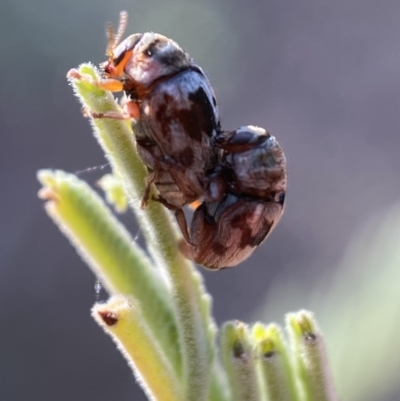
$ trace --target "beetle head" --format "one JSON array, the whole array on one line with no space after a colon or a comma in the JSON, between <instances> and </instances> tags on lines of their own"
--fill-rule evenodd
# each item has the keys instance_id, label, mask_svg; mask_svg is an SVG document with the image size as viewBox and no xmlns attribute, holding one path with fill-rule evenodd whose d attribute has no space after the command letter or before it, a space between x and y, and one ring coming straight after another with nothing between
<instances>
[{"instance_id":1,"label":"beetle head","mask_svg":"<svg viewBox=\"0 0 400 401\"><path fill-rule=\"evenodd\" d=\"M107 49L108 60L102 66L106 76L113 78L123 78L132 80L137 83L144 86L149 86L156 80L162 77L172 75L187 67L191 64L191 60L188 54L174 41L160 34L149 32L142 34L138 33L130 36L120 42L122 36L125 29L127 18L127 12L122 12L119 27L116 36L112 28L108 28L108 35L109 41Z\"/></svg>"}]
</instances>

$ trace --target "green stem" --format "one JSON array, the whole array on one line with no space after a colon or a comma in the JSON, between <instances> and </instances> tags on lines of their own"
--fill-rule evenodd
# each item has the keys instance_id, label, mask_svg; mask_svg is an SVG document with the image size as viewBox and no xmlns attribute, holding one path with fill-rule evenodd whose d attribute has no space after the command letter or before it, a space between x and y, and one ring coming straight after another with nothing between
<instances>
[{"instance_id":1,"label":"green stem","mask_svg":"<svg viewBox=\"0 0 400 401\"><path fill-rule=\"evenodd\" d=\"M159 202L150 202L145 211L140 208L141 200L145 192L145 179L148 174L147 170L137 152L133 134L130 122L107 118L91 119L95 136L109 160L113 170L123 183L125 189L130 200L130 205L134 211L146 239L150 253L158 265L166 268L165 264L175 259L178 235L168 211ZM94 83L84 79L75 79L71 78L70 81L75 92L84 106L91 111L98 113L105 113L110 111L117 112L122 112L112 94L97 87ZM94 82L100 79L93 66L87 64L81 66L79 72L82 76L90 77Z\"/></svg>"},{"instance_id":2,"label":"green stem","mask_svg":"<svg viewBox=\"0 0 400 401\"><path fill-rule=\"evenodd\" d=\"M87 184L73 175L59 171L41 170L38 175L39 180L45 187L41 192L42 196L49 200L45 205L47 213L59 227L75 247L81 256L100 280L110 294L123 294L133 297L142 304L143 315L148 325L157 337L177 372L181 372L181 357L179 347L177 343L177 325L174 313L174 306L166 283L152 266L150 261L136 244L125 228L121 225L101 199Z\"/></svg>"},{"instance_id":3,"label":"green stem","mask_svg":"<svg viewBox=\"0 0 400 401\"><path fill-rule=\"evenodd\" d=\"M294 355L295 362L303 387L305 401L339 401L335 392L329 368L324 344L322 336L311 313L306 311L301 311L295 314L287 314L287 320L288 330L290 334Z\"/></svg>"},{"instance_id":4,"label":"green stem","mask_svg":"<svg viewBox=\"0 0 400 401\"><path fill-rule=\"evenodd\" d=\"M257 401L261 400L261 394L258 382L256 367L253 351L253 345L246 325L239 322L226 322L222 329L222 353L224 366L227 373L229 386L232 392L232 401Z\"/></svg>"},{"instance_id":5,"label":"green stem","mask_svg":"<svg viewBox=\"0 0 400 401\"><path fill-rule=\"evenodd\" d=\"M296 386L295 373L291 365L289 356L287 351L287 347L284 341L280 328L276 324L271 324L266 327L261 323L257 323L253 328L253 336L256 343L256 353L259 361L259 365L261 380L266 398L270 401L300 401Z\"/></svg>"},{"instance_id":6,"label":"green stem","mask_svg":"<svg viewBox=\"0 0 400 401\"><path fill-rule=\"evenodd\" d=\"M145 190L145 179L147 172L136 150L134 139L131 129L131 124L124 121L106 118L92 120L96 137L104 150L114 170L123 183L131 202L131 206L135 212L146 238L149 250L157 264L165 269L169 274L176 307L180 341L183 359L182 369L186 386L186 396L188 401L198 401L205 400L208 396L212 357L213 344L210 343L209 328L211 317L203 315L202 296L205 292L193 267L179 252L177 246L177 232L165 207L156 202L151 202L145 211L140 209L140 202ZM91 65L82 65L78 73L70 74L72 84L76 93L85 107L97 113L120 110L111 93L105 91L97 87L94 82L100 78ZM76 79L77 74L82 77L89 76L90 79Z\"/></svg>"},{"instance_id":7,"label":"green stem","mask_svg":"<svg viewBox=\"0 0 400 401\"><path fill-rule=\"evenodd\" d=\"M114 340L117 344L130 365L139 379L144 390L151 400L164 401L185 401L182 387L177 379L169 362L162 350L158 348L158 343L153 334L147 326L145 321L142 316L140 308L138 304L131 300L119 296L109 300L106 304L98 304L93 307L92 311L92 315L95 319Z\"/></svg>"},{"instance_id":8,"label":"green stem","mask_svg":"<svg viewBox=\"0 0 400 401\"><path fill-rule=\"evenodd\" d=\"M231 401L231 396L229 387L226 375L226 373L220 365L219 361L215 361L212 372L210 388L209 401Z\"/></svg>"}]
</instances>

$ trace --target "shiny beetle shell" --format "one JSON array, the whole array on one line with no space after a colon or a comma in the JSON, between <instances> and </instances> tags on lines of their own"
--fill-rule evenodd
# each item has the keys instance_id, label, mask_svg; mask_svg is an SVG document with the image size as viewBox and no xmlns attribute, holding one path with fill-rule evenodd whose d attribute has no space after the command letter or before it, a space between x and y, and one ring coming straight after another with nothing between
<instances>
[{"instance_id":1,"label":"shiny beetle shell","mask_svg":"<svg viewBox=\"0 0 400 401\"><path fill-rule=\"evenodd\" d=\"M204 195L207 175L219 162L221 150L212 144L219 131L219 113L213 89L204 73L182 49L175 41L155 33L132 34L112 50L110 60L103 64L105 78L121 80L128 103L134 104L137 110L134 122L138 152L151 172L148 181L149 186L153 181L159 193L159 200L172 210L176 210Z\"/></svg>"},{"instance_id":2,"label":"shiny beetle shell","mask_svg":"<svg viewBox=\"0 0 400 401\"><path fill-rule=\"evenodd\" d=\"M275 227L283 213L287 179L286 160L283 152L276 139L261 128L249 126L228 133L223 137L219 138L219 144L224 150L224 154L219 171L217 190L209 198L219 198L220 200L205 200L195 211L190 228L190 241L181 240L180 245L180 251L188 258L210 269L220 269L238 264L250 256L256 247L262 243Z\"/></svg>"},{"instance_id":3,"label":"shiny beetle shell","mask_svg":"<svg viewBox=\"0 0 400 401\"><path fill-rule=\"evenodd\" d=\"M113 31L109 29L109 60L102 65L104 78L99 87L125 93L124 118L131 118L135 133L138 152L149 170L143 204L147 202L150 191L150 184L154 183L159 193L158 200L168 208L175 211L178 223L184 237L179 244L181 252L188 258L210 269L220 269L238 264L250 256L256 247L261 244L277 224L283 212L287 180L286 161L283 151L274 137L261 128L250 126L243 127L231 132L221 131L218 108L214 92L205 74L175 41L155 33L134 34L119 43L125 27L127 14L123 13L115 40ZM199 199L204 200L195 211L189 230L182 209L185 205Z\"/></svg>"},{"instance_id":4,"label":"shiny beetle shell","mask_svg":"<svg viewBox=\"0 0 400 401\"><path fill-rule=\"evenodd\" d=\"M227 191L237 194L252 196L261 200L274 201L278 201L282 193L286 193L287 179L286 159L283 150L275 138L262 128L253 126L246 126L231 132L226 132L218 138L218 143L225 151L222 162L222 164L228 176L226 179L228 187Z\"/></svg>"},{"instance_id":5,"label":"shiny beetle shell","mask_svg":"<svg viewBox=\"0 0 400 401\"><path fill-rule=\"evenodd\" d=\"M189 259L210 269L220 269L237 265L249 257L257 246L261 244L267 236L274 228L283 213L283 205L278 202L269 202L261 201L255 198L227 194L221 202L203 202L195 211L190 228L191 244L182 239L179 245L182 253Z\"/></svg>"}]
</instances>

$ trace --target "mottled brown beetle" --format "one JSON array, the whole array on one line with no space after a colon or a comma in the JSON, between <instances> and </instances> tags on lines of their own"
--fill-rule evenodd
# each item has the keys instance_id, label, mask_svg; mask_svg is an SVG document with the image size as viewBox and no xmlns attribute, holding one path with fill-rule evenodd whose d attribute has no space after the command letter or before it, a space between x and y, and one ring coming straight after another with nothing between
<instances>
[{"instance_id":1,"label":"mottled brown beetle","mask_svg":"<svg viewBox=\"0 0 400 401\"><path fill-rule=\"evenodd\" d=\"M111 112L102 114L88 113L95 118L132 119L138 151L149 171L142 206L146 205L150 192L150 185L154 183L159 193L157 200L174 212L184 237L178 245L185 256L210 269L219 269L236 265L247 258L274 228L282 215L286 186L286 161L282 150L274 137L261 128L249 126L230 132L222 132L220 128L219 113L213 90L203 71L177 43L161 35L153 33L135 34L121 41L126 24L127 14L122 12L118 34L109 29L108 61L102 64L103 78L95 84L104 89L115 92L124 91L123 114ZM204 200L194 213L189 233L182 207L199 199Z\"/></svg>"},{"instance_id":2,"label":"mottled brown beetle","mask_svg":"<svg viewBox=\"0 0 400 401\"><path fill-rule=\"evenodd\" d=\"M274 137L260 127L247 126L220 136L218 141L224 152L220 167L217 173L219 177L212 182L209 189L209 198L214 200L205 200L195 211L190 228L190 241L180 240L180 250L185 256L199 264L211 269L219 269L236 265L246 259L274 228L282 215L287 181L286 160L282 149Z\"/></svg>"},{"instance_id":3,"label":"mottled brown beetle","mask_svg":"<svg viewBox=\"0 0 400 401\"><path fill-rule=\"evenodd\" d=\"M219 113L214 92L208 79L202 70L176 42L164 36L154 33L134 34L119 43L125 27L127 14L122 12L118 33L115 37L111 28L109 32L108 61L102 64L104 78L96 84L100 87L113 91L125 91L124 115L109 113L91 116L99 118L132 118L138 152L151 173L146 180L146 191L143 198L142 206L146 206L149 196L151 183L154 183L159 193L157 200L175 212L179 226L187 239L186 222L182 207L204 195L207 175L219 162L221 150L212 144L220 130Z\"/></svg>"}]
</instances>

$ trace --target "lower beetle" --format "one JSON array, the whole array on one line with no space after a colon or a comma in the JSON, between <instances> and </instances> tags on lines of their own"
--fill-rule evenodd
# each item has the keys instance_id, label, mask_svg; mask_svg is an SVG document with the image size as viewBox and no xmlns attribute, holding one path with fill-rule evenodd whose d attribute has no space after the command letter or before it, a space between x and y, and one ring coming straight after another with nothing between
<instances>
[{"instance_id":1,"label":"lower beetle","mask_svg":"<svg viewBox=\"0 0 400 401\"><path fill-rule=\"evenodd\" d=\"M218 144L224 151L221 163L209 185L208 197L195 211L190 227L190 241L182 239L180 243L180 250L188 258L199 264L211 269L220 269L236 265L246 259L263 241L274 228L280 219L284 209L284 203L287 181L286 159L282 149L274 137L260 127L246 126L234 131L223 133L219 139Z\"/></svg>"}]
</instances>

